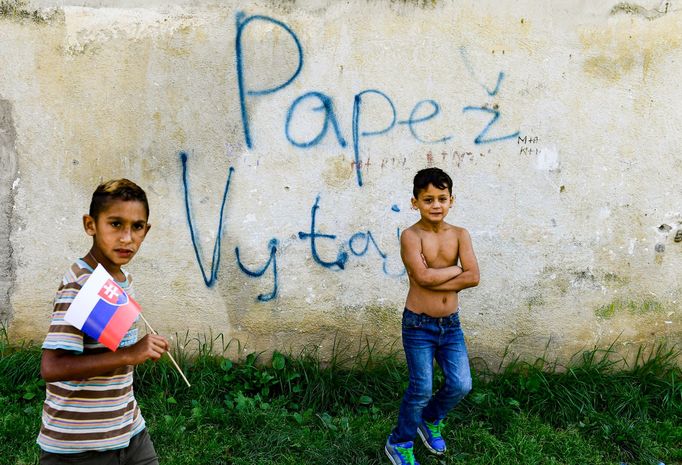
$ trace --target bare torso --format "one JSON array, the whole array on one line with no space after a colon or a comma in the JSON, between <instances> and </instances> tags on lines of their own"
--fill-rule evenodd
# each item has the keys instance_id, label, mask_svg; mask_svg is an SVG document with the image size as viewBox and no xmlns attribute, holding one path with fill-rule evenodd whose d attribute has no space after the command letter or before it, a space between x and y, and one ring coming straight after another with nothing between
<instances>
[{"instance_id":1,"label":"bare torso","mask_svg":"<svg viewBox=\"0 0 682 465\"><path fill-rule=\"evenodd\" d=\"M457 265L459 254L459 233L462 229L444 222L442 227L439 231L427 230L416 224L410 227L421 239L421 253L428 268L442 268ZM419 285L413 276L409 275L409 289L406 301L406 307L416 313L423 313L433 317L440 317L449 315L458 311L458 294L454 291L441 291L429 289Z\"/></svg>"}]
</instances>

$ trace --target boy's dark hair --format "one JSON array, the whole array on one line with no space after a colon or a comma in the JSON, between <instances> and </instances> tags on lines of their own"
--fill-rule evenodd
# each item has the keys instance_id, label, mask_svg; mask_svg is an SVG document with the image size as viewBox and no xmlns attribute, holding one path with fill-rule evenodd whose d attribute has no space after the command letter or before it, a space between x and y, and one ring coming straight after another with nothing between
<instances>
[{"instance_id":1,"label":"boy's dark hair","mask_svg":"<svg viewBox=\"0 0 682 465\"><path fill-rule=\"evenodd\" d=\"M413 183L413 195L416 200L420 191L425 190L428 186L430 184L439 189L443 189L447 188L451 196L452 193L453 182L449 175L439 168L428 168L420 170L415 176Z\"/></svg>"},{"instance_id":2,"label":"boy's dark hair","mask_svg":"<svg viewBox=\"0 0 682 465\"><path fill-rule=\"evenodd\" d=\"M149 205L145 191L136 184L128 179L122 178L123 179L111 180L99 185L93 193L88 215L96 219L99 214L114 200L131 201L140 201L144 205L148 218L149 216Z\"/></svg>"}]
</instances>

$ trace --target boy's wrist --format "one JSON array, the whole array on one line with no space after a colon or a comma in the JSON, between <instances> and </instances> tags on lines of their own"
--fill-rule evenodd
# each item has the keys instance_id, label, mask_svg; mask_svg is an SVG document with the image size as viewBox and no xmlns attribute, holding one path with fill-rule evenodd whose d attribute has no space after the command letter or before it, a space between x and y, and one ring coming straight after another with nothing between
<instances>
[{"instance_id":1,"label":"boy's wrist","mask_svg":"<svg viewBox=\"0 0 682 465\"><path fill-rule=\"evenodd\" d=\"M133 361L132 356L130 349L131 346L127 346L122 348L118 349L118 353L119 352L121 357L122 357L121 361L126 365L134 365Z\"/></svg>"}]
</instances>

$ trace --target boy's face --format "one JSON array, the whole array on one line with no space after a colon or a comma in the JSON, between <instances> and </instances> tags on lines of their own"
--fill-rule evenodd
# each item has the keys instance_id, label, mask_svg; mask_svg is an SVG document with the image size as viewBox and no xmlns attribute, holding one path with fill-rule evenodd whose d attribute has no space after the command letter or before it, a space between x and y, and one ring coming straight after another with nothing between
<instances>
[{"instance_id":1,"label":"boy's face","mask_svg":"<svg viewBox=\"0 0 682 465\"><path fill-rule=\"evenodd\" d=\"M88 215L84 215L83 220L86 233L94 238L94 247L99 250L99 255L110 263L102 263L105 267L109 264L119 267L128 263L138 251L150 227L147 221L147 214L143 203L136 200L126 201L113 199L107 207L100 212L96 219Z\"/></svg>"},{"instance_id":2,"label":"boy's face","mask_svg":"<svg viewBox=\"0 0 682 465\"><path fill-rule=\"evenodd\" d=\"M412 206L419 211L422 219L431 223L438 223L443 221L452 205L453 201L453 197L447 188L441 189L429 184L426 189L419 192L417 198L412 198Z\"/></svg>"}]
</instances>

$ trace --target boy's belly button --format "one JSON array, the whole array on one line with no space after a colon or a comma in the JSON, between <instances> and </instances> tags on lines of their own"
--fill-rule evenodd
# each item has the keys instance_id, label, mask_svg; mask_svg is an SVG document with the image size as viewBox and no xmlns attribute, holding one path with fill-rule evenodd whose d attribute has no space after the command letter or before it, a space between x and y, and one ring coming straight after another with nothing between
<instances>
[{"instance_id":1,"label":"boy's belly button","mask_svg":"<svg viewBox=\"0 0 682 465\"><path fill-rule=\"evenodd\" d=\"M447 301L447 297L443 297L442 300L442 301L444 305Z\"/></svg>"}]
</instances>

